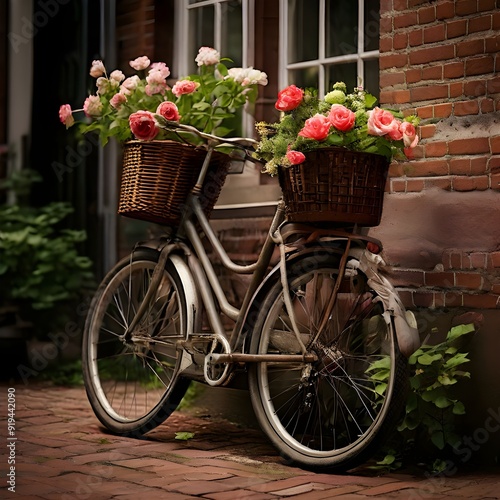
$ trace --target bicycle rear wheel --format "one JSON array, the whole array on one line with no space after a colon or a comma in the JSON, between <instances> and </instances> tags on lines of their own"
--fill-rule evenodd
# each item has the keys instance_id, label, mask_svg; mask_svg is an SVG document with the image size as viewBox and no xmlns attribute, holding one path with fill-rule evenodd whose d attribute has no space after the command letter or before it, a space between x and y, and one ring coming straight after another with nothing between
<instances>
[{"instance_id":1,"label":"bicycle rear wheel","mask_svg":"<svg viewBox=\"0 0 500 500\"><path fill-rule=\"evenodd\" d=\"M376 294L368 287L365 276L357 270L348 268L341 282L336 302L323 331L318 334L318 330L339 274L339 256L333 254L320 262L313 255L300 258L288 269L289 285L294 314L301 340L308 352L316 355L317 361L311 364L262 362L252 365L249 372L250 395L257 418L263 430L284 457L307 467L324 467L347 470L363 463L378 449L382 440L395 426L405 403L405 391L407 386L406 361L399 351L392 322ZM300 344L292 328L289 314L284 303L282 287L279 278L263 301L258 321L253 330L250 350L252 354L301 354Z\"/></svg>"},{"instance_id":2,"label":"bicycle rear wheel","mask_svg":"<svg viewBox=\"0 0 500 500\"><path fill-rule=\"evenodd\" d=\"M168 262L155 295L148 309L128 340L122 337L144 298L160 253L147 249L141 249L116 265L104 279L93 300L87 317L83 338L83 375L88 398L97 417L112 432L124 435L140 435L152 429L164 421L177 407L188 387L190 381L179 378L180 352L176 343L185 337L185 300L182 285L173 265Z\"/></svg>"}]
</instances>

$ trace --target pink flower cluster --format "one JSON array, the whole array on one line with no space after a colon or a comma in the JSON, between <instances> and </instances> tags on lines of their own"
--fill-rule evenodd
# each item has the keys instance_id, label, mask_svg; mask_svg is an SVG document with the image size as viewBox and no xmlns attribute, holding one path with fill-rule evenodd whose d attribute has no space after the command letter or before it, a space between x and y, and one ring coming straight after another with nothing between
<instances>
[{"instance_id":1,"label":"pink flower cluster","mask_svg":"<svg viewBox=\"0 0 500 500\"><path fill-rule=\"evenodd\" d=\"M131 114L129 120L130 129L135 137L140 140L153 140L158 134L160 130L158 126L158 123L153 113L141 110ZM181 119L177 107L174 102L164 101L157 107L156 114L160 115L167 120L177 122Z\"/></svg>"},{"instance_id":2,"label":"pink flower cluster","mask_svg":"<svg viewBox=\"0 0 500 500\"><path fill-rule=\"evenodd\" d=\"M397 120L389 111L376 107L373 110L369 111L368 128L368 134L378 136L382 136L386 135L393 140L403 140L405 147L412 148L416 146L418 142L418 138L415 126L409 122Z\"/></svg>"}]
</instances>

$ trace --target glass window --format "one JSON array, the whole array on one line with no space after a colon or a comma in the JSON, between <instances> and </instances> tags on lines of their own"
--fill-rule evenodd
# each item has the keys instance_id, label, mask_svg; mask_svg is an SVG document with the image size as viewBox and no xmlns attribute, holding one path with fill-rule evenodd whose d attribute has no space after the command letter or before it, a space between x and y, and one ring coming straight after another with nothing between
<instances>
[{"instance_id":1,"label":"glass window","mask_svg":"<svg viewBox=\"0 0 500 500\"><path fill-rule=\"evenodd\" d=\"M292 84L318 87L320 95L325 95L336 81L344 81L349 89L361 84L374 95L379 96L379 20L380 0L280 0L281 27L284 32L281 37L282 43L280 50L282 64L280 87Z\"/></svg>"}]
</instances>

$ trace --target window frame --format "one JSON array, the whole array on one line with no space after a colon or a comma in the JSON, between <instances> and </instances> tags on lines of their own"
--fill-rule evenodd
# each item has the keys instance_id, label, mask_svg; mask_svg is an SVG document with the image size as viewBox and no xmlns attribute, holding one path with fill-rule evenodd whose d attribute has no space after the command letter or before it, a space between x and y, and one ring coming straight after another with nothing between
<instances>
[{"instance_id":1,"label":"window frame","mask_svg":"<svg viewBox=\"0 0 500 500\"><path fill-rule=\"evenodd\" d=\"M326 3L332 0L319 0L318 37L318 58L311 60L292 63L288 63L288 21L289 11L288 6L289 0L280 0L280 24L279 28L280 32L280 55L279 87L283 88L289 85L289 71L311 68L318 68L318 89L320 97L324 97L325 92L326 74L326 66L344 63L351 63L356 62L357 68L357 76L358 80L364 81L364 62L367 60L379 59L379 50L364 51L365 27L364 0L358 0L357 52L350 54L330 57L326 57L325 53L326 45L326 36L325 23L321 20L325 19L326 13Z\"/></svg>"}]
</instances>

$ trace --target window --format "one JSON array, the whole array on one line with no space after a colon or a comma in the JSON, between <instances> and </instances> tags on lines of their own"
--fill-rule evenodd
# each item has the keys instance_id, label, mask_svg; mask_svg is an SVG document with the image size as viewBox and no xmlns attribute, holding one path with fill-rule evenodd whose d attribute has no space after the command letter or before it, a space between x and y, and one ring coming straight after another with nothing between
<instances>
[{"instance_id":1,"label":"window","mask_svg":"<svg viewBox=\"0 0 500 500\"><path fill-rule=\"evenodd\" d=\"M280 15L281 31L280 56L281 60L280 87L284 87L292 83L302 87L318 87L321 96L328 92L336 81L344 81L349 89L361 84L373 94L379 96L379 50L379 0L280 0L281 17Z\"/></svg>"}]
</instances>

